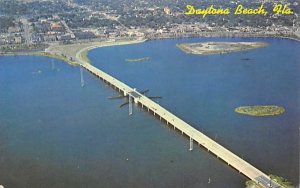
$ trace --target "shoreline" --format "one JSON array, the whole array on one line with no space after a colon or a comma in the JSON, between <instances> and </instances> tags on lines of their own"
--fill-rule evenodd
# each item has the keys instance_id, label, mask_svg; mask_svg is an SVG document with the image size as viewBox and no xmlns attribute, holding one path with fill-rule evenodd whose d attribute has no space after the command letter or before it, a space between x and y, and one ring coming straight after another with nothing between
<instances>
[{"instance_id":1,"label":"shoreline","mask_svg":"<svg viewBox=\"0 0 300 188\"><path fill-rule=\"evenodd\" d=\"M87 58L88 52L94 49L102 47L114 46L119 45L123 45L134 44L134 43L118 44L112 42L110 45L110 43L106 43L104 42L106 44L101 44L93 46L87 47L84 48L77 53L79 58L80 58L83 60L81 61L86 61L82 59L83 58ZM147 40L143 41L144 42ZM47 56L50 57L52 56Z\"/></svg>"},{"instance_id":2,"label":"shoreline","mask_svg":"<svg viewBox=\"0 0 300 188\"><path fill-rule=\"evenodd\" d=\"M125 45L136 44L141 43L146 41L146 39L133 38L131 39L107 40L105 41L97 41L83 42L71 44L64 45L62 44L53 44L49 46L49 47L42 51L35 51L29 52L31 51L21 52L16 52L0 53L0 57L3 56L34 56L47 57L56 59L61 60L73 66L78 66L82 61L85 63L92 63L87 56L89 51L96 48L114 46Z\"/></svg>"},{"instance_id":3,"label":"shoreline","mask_svg":"<svg viewBox=\"0 0 300 188\"><path fill-rule=\"evenodd\" d=\"M84 63L91 63L88 57L87 56L89 51L90 51L97 48L113 46L128 45L133 44L137 44L142 43L147 41L147 39L136 39L134 40L122 41L116 42L114 39L113 43L103 43L90 46L83 48L76 53L75 57L79 64Z\"/></svg>"},{"instance_id":4,"label":"shoreline","mask_svg":"<svg viewBox=\"0 0 300 188\"><path fill-rule=\"evenodd\" d=\"M196 33L194 34L190 34L176 35L168 34L164 36L149 37L143 38L119 38L110 40L100 41L84 41L76 43L68 44L53 44L51 45L43 51L25 51L0 53L0 57L3 56L36 56L47 57L56 59L61 60L71 65L76 66L83 62L92 63L87 56L90 50L97 48L113 46L126 45L142 43L147 41L154 40L173 39L196 38L200 37L209 38L217 37L224 38L265 38L282 39L289 40L297 42L300 42L300 39L292 37L284 36L259 35L250 33L244 34L246 33L227 33L223 34L206 32L200 34ZM66 51L73 47L78 49L75 49L76 53L72 52L68 54L65 54L65 50Z\"/></svg>"},{"instance_id":5,"label":"shoreline","mask_svg":"<svg viewBox=\"0 0 300 188\"><path fill-rule=\"evenodd\" d=\"M268 44L264 42L218 42L208 41L210 42L206 42L186 43L178 43L175 45L185 53L187 54L202 55L208 55L221 54L237 52L248 51L254 49L260 48L264 48L268 46Z\"/></svg>"},{"instance_id":6,"label":"shoreline","mask_svg":"<svg viewBox=\"0 0 300 188\"><path fill-rule=\"evenodd\" d=\"M200 37L209 38L215 37L230 38L263 38L282 39L286 39L298 42L300 42L300 35L297 37L273 35L275 34L248 33L236 32L237 33L231 32L203 32L202 33L198 33L178 34L173 34L169 33L164 35L157 35L149 36L148 39L151 40L171 39L190 38L196 38Z\"/></svg>"},{"instance_id":7,"label":"shoreline","mask_svg":"<svg viewBox=\"0 0 300 188\"><path fill-rule=\"evenodd\" d=\"M279 106L275 105L256 105L252 106L242 106L235 108L235 112L240 114L259 117L269 116L273 116L280 115L284 113L285 113L285 111L284 107Z\"/></svg>"}]
</instances>

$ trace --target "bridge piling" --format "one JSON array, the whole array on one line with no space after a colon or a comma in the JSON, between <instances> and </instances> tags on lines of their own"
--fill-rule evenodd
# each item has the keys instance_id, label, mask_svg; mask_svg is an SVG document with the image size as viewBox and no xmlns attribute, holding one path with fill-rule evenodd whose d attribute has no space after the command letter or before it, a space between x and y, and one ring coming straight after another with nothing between
<instances>
[{"instance_id":1,"label":"bridge piling","mask_svg":"<svg viewBox=\"0 0 300 188\"><path fill-rule=\"evenodd\" d=\"M81 65L80 68L80 73L81 79L80 77L81 83L81 87L84 87L84 83L83 74L83 70Z\"/></svg>"},{"instance_id":2,"label":"bridge piling","mask_svg":"<svg viewBox=\"0 0 300 188\"><path fill-rule=\"evenodd\" d=\"M132 110L132 98L129 94L128 98L129 96L129 115L132 115L133 111Z\"/></svg>"},{"instance_id":3,"label":"bridge piling","mask_svg":"<svg viewBox=\"0 0 300 188\"><path fill-rule=\"evenodd\" d=\"M190 146L189 151L192 151L193 149L193 140L191 136L190 139Z\"/></svg>"}]
</instances>

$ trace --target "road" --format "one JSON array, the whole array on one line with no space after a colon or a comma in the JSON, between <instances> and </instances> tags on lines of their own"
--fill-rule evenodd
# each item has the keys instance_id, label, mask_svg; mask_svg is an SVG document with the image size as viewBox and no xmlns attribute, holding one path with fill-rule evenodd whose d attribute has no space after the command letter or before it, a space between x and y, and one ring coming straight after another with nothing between
<instances>
[{"instance_id":1,"label":"road","mask_svg":"<svg viewBox=\"0 0 300 188\"><path fill-rule=\"evenodd\" d=\"M31 26L29 24L28 20L25 18L21 18L20 21L23 25L24 33L23 31L23 36L25 40L25 44L27 45L32 44L31 39L31 33L30 29L31 31Z\"/></svg>"}]
</instances>

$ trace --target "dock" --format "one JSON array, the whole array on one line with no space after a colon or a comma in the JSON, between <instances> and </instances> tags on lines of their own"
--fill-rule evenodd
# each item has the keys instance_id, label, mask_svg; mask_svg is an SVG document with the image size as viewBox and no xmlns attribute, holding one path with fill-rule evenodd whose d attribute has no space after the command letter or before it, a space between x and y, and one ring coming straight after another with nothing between
<instances>
[{"instance_id":1,"label":"dock","mask_svg":"<svg viewBox=\"0 0 300 188\"><path fill-rule=\"evenodd\" d=\"M274 181L270 179L270 177L246 161L224 147L198 130L164 108L155 102L144 95L140 93L134 88L131 87L119 80L95 67L93 65L80 61L80 66L100 79L118 91L125 96L129 97L129 101L132 101L148 111L150 113L157 117L164 122L188 137L190 141L190 150L193 150L193 144L196 143L204 148L209 152L215 155L219 159L223 160L228 166L230 166L240 173L252 180L263 187L282 187Z\"/></svg>"}]
</instances>

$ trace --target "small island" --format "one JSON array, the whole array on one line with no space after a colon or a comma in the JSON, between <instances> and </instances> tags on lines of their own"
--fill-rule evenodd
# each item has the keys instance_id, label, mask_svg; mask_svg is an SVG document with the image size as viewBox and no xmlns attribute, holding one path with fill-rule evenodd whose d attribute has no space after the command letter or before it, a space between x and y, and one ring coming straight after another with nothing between
<instances>
[{"instance_id":1,"label":"small island","mask_svg":"<svg viewBox=\"0 0 300 188\"><path fill-rule=\"evenodd\" d=\"M272 180L271 186L272 184L274 188L275 187L278 187L276 184L280 185L279 187L285 188L295 188L292 184L291 182L290 182L285 178L279 176L273 175L271 175L273 174L269 175L271 181ZM246 188L263 188L263 186L259 184L252 180L248 180L247 182L246 180L245 186L246 184Z\"/></svg>"},{"instance_id":2,"label":"small island","mask_svg":"<svg viewBox=\"0 0 300 188\"><path fill-rule=\"evenodd\" d=\"M245 106L239 107L235 109L235 112L242 114L244 114L252 116L270 116L283 114L285 111L286 110L282 107L273 105L269 105L261 106L258 105L254 106Z\"/></svg>"},{"instance_id":3,"label":"small island","mask_svg":"<svg viewBox=\"0 0 300 188\"><path fill-rule=\"evenodd\" d=\"M207 55L214 54L221 54L235 52L244 51L259 48L263 48L268 46L268 44L263 42L203 42L199 43L184 43L176 44L176 46L186 53L191 54Z\"/></svg>"},{"instance_id":4,"label":"small island","mask_svg":"<svg viewBox=\"0 0 300 188\"><path fill-rule=\"evenodd\" d=\"M142 62L150 60L150 57L144 57L142 58L130 59L126 59L127 62Z\"/></svg>"}]
</instances>

